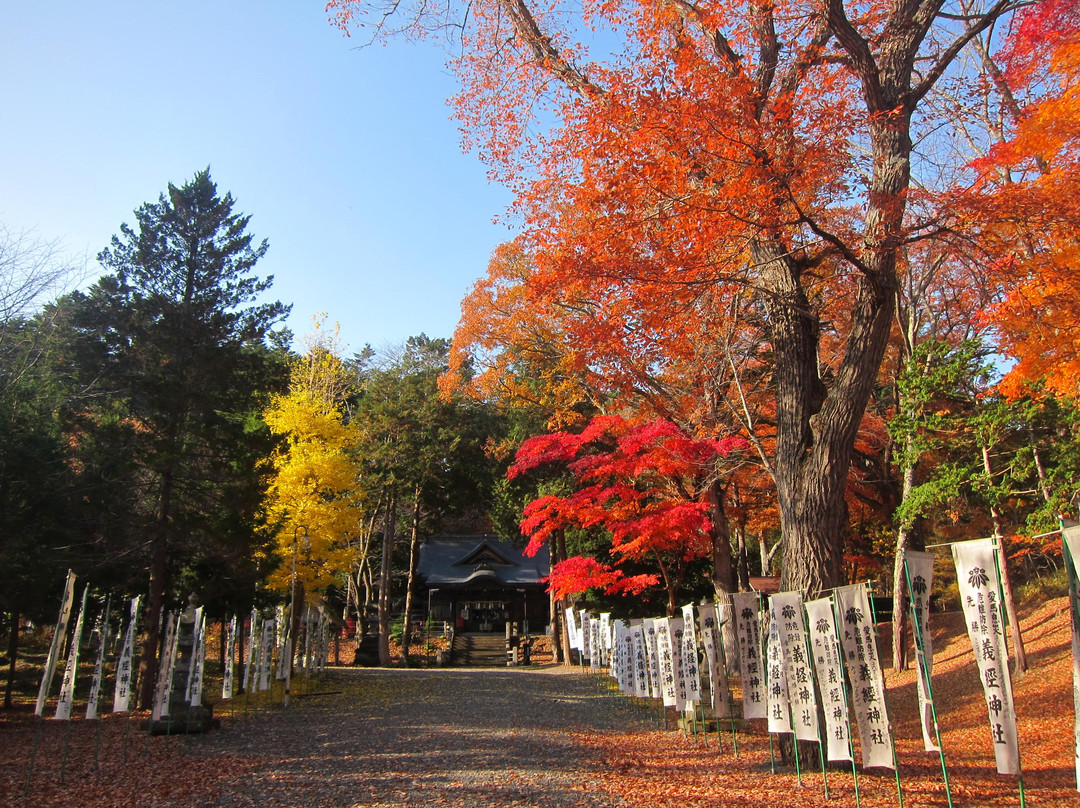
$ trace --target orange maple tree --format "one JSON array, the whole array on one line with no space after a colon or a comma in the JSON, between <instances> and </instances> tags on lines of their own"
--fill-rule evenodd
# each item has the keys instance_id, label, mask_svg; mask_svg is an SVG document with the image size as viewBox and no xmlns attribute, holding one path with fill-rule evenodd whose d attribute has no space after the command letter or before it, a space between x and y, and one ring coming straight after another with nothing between
<instances>
[{"instance_id":1,"label":"orange maple tree","mask_svg":"<svg viewBox=\"0 0 1080 808\"><path fill-rule=\"evenodd\" d=\"M777 490L784 552L783 585L813 592L842 582L843 537L848 523L846 497L853 446L888 344L897 293L899 256L912 233L906 215L920 105L970 41L1022 4L1024 0L997 0L948 10L940 0L715 2L687 0L619 0L581 5L551 0L480 0L461 5L355 0L331 0L330 10L346 30L368 22L378 33L455 31L455 63L464 86L455 104L467 137L499 178L515 190L525 246L535 267L525 286L529 298L587 310L594 316L573 321L572 343L588 356L614 343L632 368L656 370L649 360L698 362L709 371L707 343L670 341L688 324L726 320L725 299L745 294L768 351L774 395L775 441L771 469ZM833 362L821 361L829 343L836 346Z\"/></svg>"},{"instance_id":2,"label":"orange maple tree","mask_svg":"<svg viewBox=\"0 0 1080 808\"><path fill-rule=\"evenodd\" d=\"M984 172L969 213L980 227L997 278L1006 291L1004 299L989 312L989 322L997 329L1004 351L1017 361L1001 385L1009 395L1024 396L1033 382L1050 392L1074 399L1080 391L1080 288L1076 268L1080 262L1080 102L1080 5L1074 0L1044 0L1025 11L1004 52L1008 78L1017 90L1037 98L1022 109L1013 137L976 164Z\"/></svg>"}]
</instances>

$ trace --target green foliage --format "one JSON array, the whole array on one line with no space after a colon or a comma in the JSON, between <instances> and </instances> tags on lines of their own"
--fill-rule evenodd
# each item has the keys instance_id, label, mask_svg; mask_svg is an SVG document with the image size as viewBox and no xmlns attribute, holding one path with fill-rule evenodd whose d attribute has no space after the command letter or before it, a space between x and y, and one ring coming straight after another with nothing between
<instances>
[{"instance_id":1,"label":"green foliage","mask_svg":"<svg viewBox=\"0 0 1080 808\"><path fill-rule=\"evenodd\" d=\"M1030 578L1016 588L1015 597L1019 604L1026 605L1039 605L1048 600L1067 596L1069 589L1068 577L1066 569L1062 567L1050 574Z\"/></svg>"},{"instance_id":2,"label":"green foliage","mask_svg":"<svg viewBox=\"0 0 1080 808\"><path fill-rule=\"evenodd\" d=\"M270 345L272 330L288 309L280 303L257 303L271 283L251 272L268 247L246 232L248 217L234 213L232 195L221 196L206 170L181 187L170 184L166 195L135 210L136 228L125 224L98 258L109 272L88 289L60 300L57 323L71 378L90 395L68 403L64 413L94 522L89 529L102 551L101 563L118 577L152 567L157 586L167 578L210 591L255 591L250 549L258 538L255 518L263 484L257 465L271 446L269 433L251 421L284 378L284 357ZM126 585L141 589L144 584L129 580Z\"/></svg>"}]
</instances>

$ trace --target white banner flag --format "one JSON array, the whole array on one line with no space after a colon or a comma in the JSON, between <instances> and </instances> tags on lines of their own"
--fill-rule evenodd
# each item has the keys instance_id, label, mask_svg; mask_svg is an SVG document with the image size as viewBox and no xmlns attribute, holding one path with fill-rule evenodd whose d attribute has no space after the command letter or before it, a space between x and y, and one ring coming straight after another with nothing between
<instances>
[{"instance_id":1,"label":"white banner flag","mask_svg":"<svg viewBox=\"0 0 1080 808\"><path fill-rule=\"evenodd\" d=\"M82 595L80 607L71 641L55 715L55 719L62 720L69 720L72 710L80 647L85 615L89 587L86 586Z\"/></svg>"},{"instance_id":2,"label":"white banner flag","mask_svg":"<svg viewBox=\"0 0 1080 808\"><path fill-rule=\"evenodd\" d=\"M652 699L663 700L663 693L661 669L658 646L658 620L651 618L646 618L642 623L645 636L645 647L649 669L649 694Z\"/></svg>"},{"instance_id":3,"label":"white banner flag","mask_svg":"<svg viewBox=\"0 0 1080 808\"><path fill-rule=\"evenodd\" d=\"M593 652L592 645L592 631L590 615L587 611L581 609L580 614L581 647L583 659L590 660Z\"/></svg>"},{"instance_id":4,"label":"white banner flag","mask_svg":"<svg viewBox=\"0 0 1080 808\"><path fill-rule=\"evenodd\" d=\"M72 607L74 598L75 574L69 570L67 575L58 618L48 654L36 704L35 714L40 717L43 713L58 661L63 652Z\"/></svg>"},{"instance_id":5,"label":"white banner flag","mask_svg":"<svg viewBox=\"0 0 1080 808\"><path fill-rule=\"evenodd\" d=\"M789 733L793 731L791 723L790 705L781 634L781 620L777 602L774 596L769 598L768 607L768 616L769 622L767 634L766 656L768 697L768 733Z\"/></svg>"},{"instance_id":6,"label":"white banner flag","mask_svg":"<svg viewBox=\"0 0 1080 808\"><path fill-rule=\"evenodd\" d=\"M995 557L994 543L992 539L954 543L952 550L967 628L984 689L998 774L1020 774L1020 767L1015 715L1003 624L1001 618L1001 592Z\"/></svg>"},{"instance_id":7,"label":"white banner flag","mask_svg":"<svg viewBox=\"0 0 1080 808\"><path fill-rule=\"evenodd\" d=\"M734 593L733 599L738 645L743 704L743 719L764 719L768 717L767 706L767 692L765 662L762 658L763 651L760 606L760 599L757 593Z\"/></svg>"},{"instance_id":8,"label":"white banner flag","mask_svg":"<svg viewBox=\"0 0 1080 808\"><path fill-rule=\"evenodd\" d=\"M582 650L575 617L575 611L571 608L567 608L564 612L565 616L567 641L570 649ZM569 653L567 656L569 661Z\"/></svg>"},{"instance_id":9,"label":"white banner flag","mask_svg":"<svg viewBox=\"0 0 1080 808\"><path fill-rule=\"evenodd\" d=\"M804 602L811 641L811 647L816 679L823 709L827 747L827 760L832 761L851 761L851 724L845 693L837 627L831 597Z\"/></svg>"},{"instance_id":10,"label":"white banner flag","mask_svg":"<svg viewBox=\"0 0 1080 808\"><path fill-rule=\"evenodd\" d=\"M686 701L697 703L701 701L701 684L695 614L693 604L688 604L681 608L683 616L682 621L683 632L682 641L683 665L683 673L685 681Z\"/></svg>"},{"instance_id":11,"label":"white banner flag","mask_svg":"<svg viewBox=\"0 0 1080 808\"><path fill-rule=\"evenodd\" d=\"M730 693L721 634L717 617L717 610L715 604L702 604L698 606L699 627L709 672L710 693L711 707L716 718L725 718L731 715Z\"/></svg>"},{"instance_id":12,"label":"white banner flag","mask_svg":"<svg viewBox=\"0 0 1080 808\"><path fill-rule=\"evenodd\" d=\"M128 712L130 704L130 700L134 685L133 674L134 645L138 632L138 624L141 596L135 596L130 603L129 618L123 641L120 657L117 664L116 683L114 691L113 712Z\"/></svg>"},{"instance_id":13,"label":"white banner flag","mask_svg":"<svg viewBox=\"0 0 1080 808\"><path fill-rule=\"evenodd\" d=\"M920 710L920 723L926 752L939 752L936 737L932 691L933 646L929 626L929 602L933 579L934 556L930 553L906 550L904 559L910 584L909 593L913 618L912 629L915 641L917 692Z\"/></svg>"},{"instance_id":14,"label":"white banner flag","mask_svg":"<svg viewBox=\"0 0 1080 808\"><path fill-rule=\"evenodd\" d=\"M193 629L192 657L191 657L186 690L186 700L190 706L201 706L203 672L205 657L205 617L204 610L201 606L196 608Z\"/></svg>"},{"instance_id":15,"label":"white banner flag","mask_svg":"<svg viewBox=\"0 0 1080 808\"><path fill-rule=\"evenodd\" d=\"M611 647L611 617L610 613L601 613L599 619L599 647L600 653L599 658L599 662L601 666L609 665L609 658Z\"/></svg>"},{"instance_id":16,"label":"white banner flag","mask_svg":"<svg viewBox=\"0 0 1080 808\"><path fill-rule=\"evenodd\" d=\"M820 742L820 736L816 696L811 665L807 652L807 639L804 622L802 597L800 592L784 592L771 596L770 609L774 603L781 623L778 628L781 644L785 677L788 684L788 696L794 732L799 740Z\"/></svg>"},{"instance_id":17,"label":"white banner flag","mask_svg":"<svg viewBox=\"0 0 1080 808\"><path fill-rule=\"evenodd\" d=\"M277 621L273 618L263 619L262 628L262 638L259 658L258 679L257 687L260 692L270 690L270 683L273 666L273 654L277 629Z\"/></svg>"},{"instance_id":18,"label":"white banner flag","mask_svg":"<svg viewBox=\"0 0 1080 808\"><path fill-rule=\"evenodd\" d=\"M291 648L292 638L292 630L291 619L287 619L284 605L278 605L276 609L276 618L275 622L276 630L274 638L274 648L277 652L276 665L274 669L274 679L282 680L286 679L287 659L288 655L286 649L287 643Z\"/></svg>"},{"instance_id":19,"label":"white banner flag","mask_svg":"<svg viewBox=\"0 0 1080 808\"><path fill-rule=\"evenodd\" d=\"M681 711L684 703L679 699L680 691L678 676L678 660L682 657L671 634L671 620L667 618L658 618L655 622L657 641L657 650L662 698L665 707L673 707Z\"/></svg>"},{"instance_id":20,"label":"white banner flag","mask_svg":"<svg viewBox=\"0 0 1080 808\"><path fill-rule=\"evenodd\" d=\"M225 665L223 671L223 677L222 700L228 700L233 697L236 644L237 616L234 615L231 619L227 632L225 655Z\"/></svg>"},{"instance_id":21,"label":"white banner flag","mask_svg":"<svg viewBox=\"0 0 1080 808\"><path fill-rule=\"evenodd\" d=\"M97 633L99 642L92 681L87 703L86 719L97 719L99 698L104 674L105 655L110 633L110 618L111 594L106 600L104 610L97 620L98 629Z\"/></svg>"},{"instance_id":22,"label":"white banner flag","mask_svg":"<svg viewBox=\"0 0 1080 808\"><path fill-rule=\"evenodd\" d=\"M629 696L633 696L635 692L632 641L629 624L623 620L614 620L613 625L615 640L616 673L620 691Z\"/></svg>"},{"instance_id":23,"label":"white banner flag","mask_svg":"<svg viewBox=\"0 0 1080 808\"><path fill-rule=\"evenodd\" d=\"M157 721L170 713L169 701L175 663L178 635L176 614L170 612L167 616L162 654L159 663L154 702L152 713L152 720Z\"/></svg>"},{"instance_id":24,"label":"white banner flag","mask_svg":"<svg viewBox=\"0 0 1080 808\"><path fill-rule=\"evenodd\" d=\"M683 621L681 617L667 618L669 638L674 665L676 696L676 710L681 711L687 711L692 709L692 704L689 699L689 685L686 661Z\"/></svg>"},{"instance_id":25,"label":"white banner flag","mask_svg":"<svg viewBox=\"0 0 1080 808\"><path fill-rule=\"evenodd\" d=\"M1070 597L1072 601L1071 617L1072 629L1071 635L1073 678L1074 722L1074 753L1077 788L1080 791L1080 624L1080 581L1077 576L1077 564L1080 559L1080 525L1063 528L1063 542L1067 556L1067 562L1070 566Z\"/></svg>"},{"instance_id":26,"label":"white banner flag","mask_svg":"<svg viewBox=\"0 0 1080 808\"><path fill-rule=\"evenodd\" d=\"M634 671L634 696L638 698L648 698L650 694L649 685L648 664L644 626L641 620L631 620L630 630L632 641L632 663Z\"/></svg>"},{"instance_id":27,"label":"white banner flag","mask_svg":"<svg viewBox=\"0 0 1080 808\"><path fill-rule=\"evenodd\" d=\"M242 684L243 691L248 694L255 685L258 679L254 677L258 667L261 631L258 623L258 611L253 608L251 612L248 635L248 646Z\"/></svg>"},{"instance_id":28,"label":"white banner flag","mask_svg":"<svg viewBox=\"0 0 1080 808\"><path fill-rule=\"evenodd\" d=\"M838 588L834 594L842 623L841 638L852 696L851 702L860 736L863 766L895 769L893 742L885 700L884 683L878 655L873 619L865 583Z\"/></svg>"}]
</instances>

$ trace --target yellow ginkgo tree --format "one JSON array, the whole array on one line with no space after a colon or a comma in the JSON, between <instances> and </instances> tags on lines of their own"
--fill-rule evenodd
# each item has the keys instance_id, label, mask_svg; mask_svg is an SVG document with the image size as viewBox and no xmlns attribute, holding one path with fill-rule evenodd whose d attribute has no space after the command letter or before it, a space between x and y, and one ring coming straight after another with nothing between
<instances>
[{"instance_id":1,"label":"yellow ginkgo tree","mask_svg":"<svg viewBox=\"0 0 1080 808\"><path fill-rule=\"evenodd\" d=\"M356 563L356 552L352 543L363 515L355 497L357 469L354 459L357 432L346 416L345 403L351 389L346 371L335 351L336 339L321 334L318 321L307 352L293 364L288 393L274 397L263 416L271 431L283 439L271 459L273 472L264 503L266 518L273 531L272 555L282 562L266 577L269 589L288 594L296 607L303 603L307 593L323 592Z\"/></svg>"}]
</instances>

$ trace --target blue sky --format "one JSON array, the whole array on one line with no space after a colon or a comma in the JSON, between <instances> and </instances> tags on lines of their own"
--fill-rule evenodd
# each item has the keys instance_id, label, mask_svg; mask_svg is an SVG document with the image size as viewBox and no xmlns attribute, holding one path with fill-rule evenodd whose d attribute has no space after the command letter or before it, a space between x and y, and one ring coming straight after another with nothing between
<instances>
[{"instance_id":1,"label":"blue sky","mask_svg":"<svg viewBox=\"0 0 1080 808\"><path fill-rule=\"evenodd\" d=\"M7 3L0 15L0 74L5 77L0 113L0 222L48 240L59 239L68 253L88 256L96 278L96 256L135 208L208 165L221 192L231 191L239 210L252 216L250 232L271 242L258 274L275 276L274 297L295 306L289 324L299 336L309 329L311 315L322 311L339 324L348 351L397 344L410 335L450 336L458 319L460 300L484 270L492 248L514 235L505 225L493 223L511 201L507 191L488 183L485 168L474 156L461 154L457 127L445 102L456 86L437 48L403 42L363 48L331 26L320 0L122 1L92 4L62 0L51 4Z\"/></svg>"}]
</instances>

